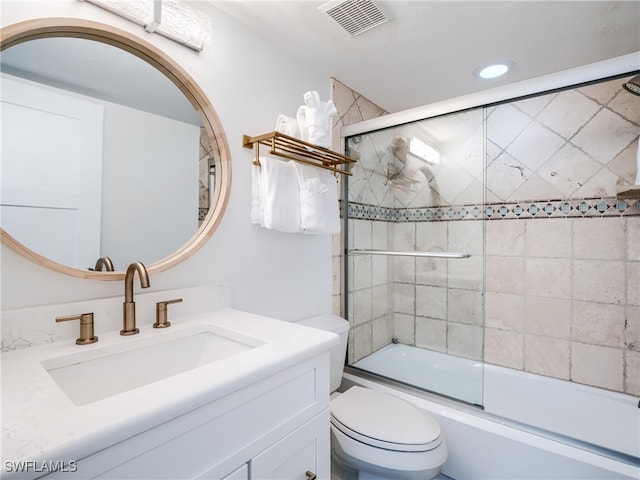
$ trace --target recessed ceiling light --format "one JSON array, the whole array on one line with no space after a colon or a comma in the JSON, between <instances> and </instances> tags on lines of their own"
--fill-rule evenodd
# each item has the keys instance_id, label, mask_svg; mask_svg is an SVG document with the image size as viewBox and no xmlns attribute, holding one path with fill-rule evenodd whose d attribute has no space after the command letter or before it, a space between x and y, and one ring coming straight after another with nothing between
<instances>
[{"instance_id":1,"label":"recessed ceiling light","mask_svg":"<svg viewBox=\"0 0 640 480\"><path fill-rule=\"evenodd\" d=\"M505 74L509 71L513 64L512 62L499 62L501 63L492 64L484 67L480 67L475 70L476 75L484 79L489 79L496 78Z\"/></svg>"}]
</instances>

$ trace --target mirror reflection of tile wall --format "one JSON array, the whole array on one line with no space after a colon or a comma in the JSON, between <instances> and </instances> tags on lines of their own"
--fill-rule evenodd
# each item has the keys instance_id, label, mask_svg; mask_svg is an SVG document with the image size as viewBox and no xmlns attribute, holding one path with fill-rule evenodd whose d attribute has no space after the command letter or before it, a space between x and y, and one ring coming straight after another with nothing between
<instances>
[{"instance_id":1,"label":"mirror reflection of tile wall","mask_svg":"<svg viewBox=\"0 0 640 480\"><path fill-rule=\"evenodd\" d=\"M215 179L215 159L213 151L212 143L208 136L203 126L200 130L199 157L199 180L198 184L199 194L198 225L200 226L209 211L210 202L214 191L212 191Z\"/></svg>"},{"instance_id":2,"label":"mirror reflection of tile wall","mask_svg":"<svg viewBox=\"0 0 640 480\"><path fill-rule=\"evenodd\" d=\"M479 259L485 250L486 284L481 289L482 265L418 259L354 257L351 267L350 306L352 329L349 358L351 362L387 344L393 336L407 343L536 373L640 395L640 206L637 201L619 201L615 199L616 186L633 184L640 126L640 100L622 89L623 78L460 113L421 123L418 133L440 150L440 164L404 162L394 156L394 142L417 133L408 125L353 138L351 147L361 155L349 187L349 248L473 250ZM347 116L337 103L342 119Z\"/></svg>"}]
</instances>

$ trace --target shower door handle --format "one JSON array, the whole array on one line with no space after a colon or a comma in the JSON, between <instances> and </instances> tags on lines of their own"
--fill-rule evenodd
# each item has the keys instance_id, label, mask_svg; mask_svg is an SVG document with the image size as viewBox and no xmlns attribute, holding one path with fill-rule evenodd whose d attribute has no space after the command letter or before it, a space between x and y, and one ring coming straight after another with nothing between
<instances>
[{"instance_id":1,"label":"shower door handle","mask_svg":"<svg viewBox=\"0 0 640 480\"><path fill-rule=\"evenodd\" d=\"M305 475L306 475L307 480L316 480L316 474L310 471L306 471Z\"/></svg>"}]
</instances>

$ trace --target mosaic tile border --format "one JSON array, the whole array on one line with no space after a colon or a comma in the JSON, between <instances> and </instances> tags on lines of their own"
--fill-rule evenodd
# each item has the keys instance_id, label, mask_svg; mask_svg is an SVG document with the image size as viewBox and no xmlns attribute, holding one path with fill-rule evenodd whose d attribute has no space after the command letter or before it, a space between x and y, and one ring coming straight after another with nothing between
<instances>
[{"instance_id":1,"label":"mosaic tile border","mask_svg":"<svg viewBox=\"0 0 640 480\"><path fill-rule=\"evenodd\" d=\"M570 200L546 200L511 203L501 203L454 206L443 206L422 208L396 209L353 203L348 204L348 218L398 222L458 221L463 220L504 220L556 218L566 218L640 216L640 201L628 201L612 198L593 198Z\"/></svg>"}]
</instances>

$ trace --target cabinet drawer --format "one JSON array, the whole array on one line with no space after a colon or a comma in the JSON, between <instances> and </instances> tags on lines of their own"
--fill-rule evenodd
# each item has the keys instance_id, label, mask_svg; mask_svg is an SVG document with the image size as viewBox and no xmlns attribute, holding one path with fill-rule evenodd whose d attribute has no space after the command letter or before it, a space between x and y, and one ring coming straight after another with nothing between
<instances>
[{"instance_id":1,"label":"cabinet drawer","mask_svg":"<svg viewBox=\"0 0 640 480\"><path fill-rule=\"evenodd\" d=\"M330 426L329 409L327 409L314 418L253 459L250 463L251 467L251 480L275 479L280 480L305 480L314 474L318 480L326 480L330 478Z\"/></svg>"}]
</instances>

